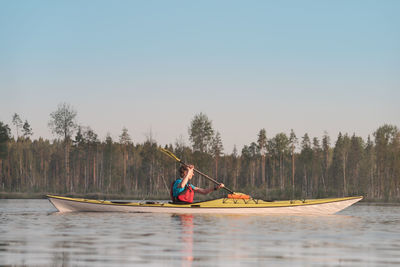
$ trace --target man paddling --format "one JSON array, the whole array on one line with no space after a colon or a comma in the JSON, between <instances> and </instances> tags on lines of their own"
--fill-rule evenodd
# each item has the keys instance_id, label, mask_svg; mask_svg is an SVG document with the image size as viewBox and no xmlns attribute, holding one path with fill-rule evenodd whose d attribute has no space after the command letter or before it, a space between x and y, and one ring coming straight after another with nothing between
<instances>
[{"instance_id":1,"label":"man paddling","mask_svg":"<svg viewBox=\"0 0 400 267\"><path fill-rule=\"evenodd\" d=\"M173 202L180 203L193 203L194 192L204 194L209 194L209 193L224 187L224 184L217 185L213 188L204 189L202 188L196 187L189 183L189 180L191 180L194 174L194 165L187 165L189 166L182 165L179 169L180 178L179 178L172 184L171 191L171 197Z\"/></svg>"}]
</instances>

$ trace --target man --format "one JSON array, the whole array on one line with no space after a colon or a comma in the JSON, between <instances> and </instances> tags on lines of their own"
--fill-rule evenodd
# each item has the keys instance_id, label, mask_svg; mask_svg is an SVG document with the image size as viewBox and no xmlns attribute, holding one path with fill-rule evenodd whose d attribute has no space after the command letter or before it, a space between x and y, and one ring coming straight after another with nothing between
<instances>
[{"instance_id":1,"label":"man","mask_svg":"<svg viewBox=\"0 0 400 267\"><path fill-rule=\"evenodd\" d=\"M180 177L172 184L171 191L171 197L173 202L182 203L193 203L194 192L203 194L207 194L214 191L224 187L224 184L221 183L213 188L204 189L202 188L196 187L189 183L192 178L194 174L194 166L190 165L186 166L182 165L179 170Z\"/></svg>"}]
</instances>

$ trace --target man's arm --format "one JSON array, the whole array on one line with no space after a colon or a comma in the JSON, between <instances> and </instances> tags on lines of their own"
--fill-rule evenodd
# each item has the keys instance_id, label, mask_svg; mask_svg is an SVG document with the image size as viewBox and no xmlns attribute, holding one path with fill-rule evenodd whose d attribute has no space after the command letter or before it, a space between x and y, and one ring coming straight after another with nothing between
<instances>
[{"instance_id":1,"label":"man's arm","mask_svg":"<svg viewBox=\"0 0 400 267\"><path fill-rule=\"evenodd\" d=\"M219 189L225 186L223 185L225 184L220 184L214 188L210 188L206 189L196 187L195 186L194 191L202 194L207 194L214 191Z\"/></svg>"},{"instance_id":2,"label":"man's arm","mask_svg":"<svg viewBox=\"0 0 400 267\"><path fill-rule=\"evenodd\" d=\"M206 189L195 187L194 190L196 193L207 194L215 190L213 189L215 188L210 188Z\"/></svg>"}]
</instances>

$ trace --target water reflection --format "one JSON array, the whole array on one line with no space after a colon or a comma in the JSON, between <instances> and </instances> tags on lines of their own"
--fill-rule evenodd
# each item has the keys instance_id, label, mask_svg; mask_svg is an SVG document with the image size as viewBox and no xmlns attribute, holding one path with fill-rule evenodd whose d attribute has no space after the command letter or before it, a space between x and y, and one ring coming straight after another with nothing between
<instances>
[{"instance_id":1,"label":"water reflection","mask_svg":"<svg viewBox=\"0 0 400 267\"><path fill-rule=\"evenodd\" d=\"M190 214L178 214L176 215L172 215L172 218L176 220L179 224L181 228L181 242L183 246L181 251L182 257L181 255L182 262L181 266L186 266L184 267L192 266L192 263L194 259L193 254L193 236L194 222L193 224L194 215Z\"/></svg>"},{"instance_id":2,"label":"water reflection","mask_svg":"<svg viewBox=\"0 0 400 267\"><path fill-rule=\"evenodd\" d=\"M301 216L217 215L191 215L112 213L55 213L48 215L53 210L48 202L40 200L28 201L16 201L0 202L0 265L69 266L79 265L90 266L116 265L121 266L143 265L150 266L197 266L266 265L270 266L315 265L356 265L361 266L400 265L400 206L383 207L356 205L337 215L329 216Z\"/></svg>"}]
</instances>

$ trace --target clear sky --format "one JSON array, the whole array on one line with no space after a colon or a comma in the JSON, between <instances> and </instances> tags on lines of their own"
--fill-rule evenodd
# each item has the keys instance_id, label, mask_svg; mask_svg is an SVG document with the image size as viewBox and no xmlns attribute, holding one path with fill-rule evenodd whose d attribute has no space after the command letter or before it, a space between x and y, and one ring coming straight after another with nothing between
<instances>
[{"instance_id":1,"label":"clear sky","mask_svg":"<svg viewBox=\"0 0 400 267\"><path fill-rule=\"evenodd\" d=\"M182 135L188 144L188 127L195 114L203 112L213 121L214 129L220 131L226 152L231 153L235 143L240 151L244 145L256 140L258 131L265 127L268 139L280 132L289 133L292 127L299 137L306 133L320 138L326 130L334 141L339 131L366 137L384 123L400 125L400 1L393 0L305 1L108 1L12 1L0 0L0 121L11 125L11 117L15 112L29 121L36 137L54 138L47 126L50 112L55 111L59 102L68 102L78 111L78 123L91 127L103 140L108 132L116 139L125 125L135 142L143 142L150 129L159 144L173 143Z\"/></svg>"}]
</instances>

